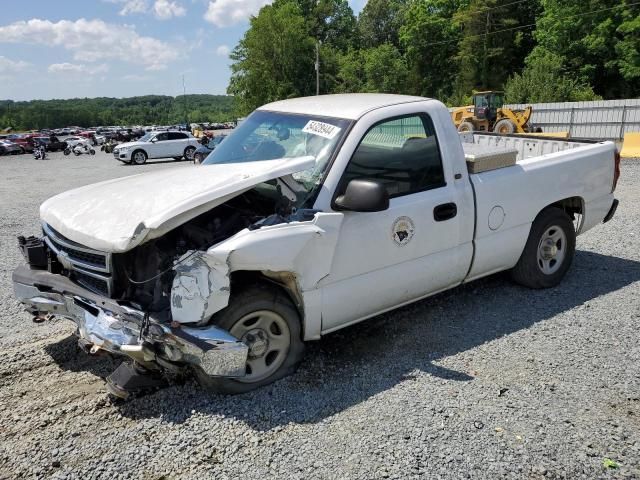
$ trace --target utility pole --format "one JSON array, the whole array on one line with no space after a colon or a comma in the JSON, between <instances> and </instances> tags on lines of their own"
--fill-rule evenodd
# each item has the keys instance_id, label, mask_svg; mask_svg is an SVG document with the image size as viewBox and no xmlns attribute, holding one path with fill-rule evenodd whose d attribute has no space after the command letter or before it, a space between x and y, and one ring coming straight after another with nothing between
<instances>
[{"instance_id":1,"label":"utility pole","mask_svg":"<svg viewBox=\"0 0 640 480\"><path fill-rule=\"evenodd\" d=\"M319 70L320 66L319 59L319 46L321 42L318 40L316 43L316 57L315 61L316 81L316 95L319 95L320 90L319 81Z\"/></svg>"},{"instance_id":2,"label":"utility pole","mask_svg":"<svg viewBox=\"0 0 640 480\"><path fill-rule=\"evenodd\" d=\"M183 93L184 107L185 123L188 127L188 121L187 104L186 93L185 78L183 73L182 77Z\"/></svg>"},{"instance_id":3,"label":"utility pole","mask_svg":"<svg viewBox=\"0 0 640 480\"><path fill-rule=\"evenodd\" d=\"M484 50L482 68L481 76L482 76L483 89L487 89L489 87L488 82L487 66L488 46L488 36L490 24L490 11L487 11L486 18L485 30L484 41Z\"/></svg>"}]
</instances>

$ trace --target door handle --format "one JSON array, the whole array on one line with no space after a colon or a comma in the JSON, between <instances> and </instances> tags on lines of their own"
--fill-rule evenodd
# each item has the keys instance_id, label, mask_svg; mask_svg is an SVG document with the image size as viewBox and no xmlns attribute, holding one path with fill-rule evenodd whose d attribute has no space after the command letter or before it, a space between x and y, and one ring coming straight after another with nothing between
<instances>
[{"instance_id":1,"label":"door handle","mask_svg":"<svg viewBox=\"0 0 640 480\"><path fill-rule=\"evenodd\" d=\"M457 205L454 203L445 203L435 207L433 212L434 220L438 222L447 220L453 218L457 215Z\"/></svg>"}]
</instances>

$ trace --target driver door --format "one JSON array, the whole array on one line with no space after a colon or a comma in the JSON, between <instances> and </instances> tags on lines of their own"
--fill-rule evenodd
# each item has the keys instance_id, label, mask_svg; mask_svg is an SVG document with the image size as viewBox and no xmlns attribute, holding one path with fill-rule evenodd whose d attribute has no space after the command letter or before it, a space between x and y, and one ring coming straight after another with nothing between
<instances>
[{"instance_id":1,"label":"driver door","mask_svg":"<svg viewBox=\"0 0 640 480\"><path fill-rule=\"evenodd\" d=\"M167 150L168 132L159 132L150 142L147 147L149 158L161 158L169 156Z\"/></svg>"},{"instance_id":2,"label":"driver door","mask_svg":"<svg viewBox=\"0 0 640 480\"><path fill-rule=\"evenodd\" d=\"M452 178L446 178L436 134L430 117L425 112L384 120L373 125L361 140L343 172L334 197L342 194L351 179L373 180L385 186L390 198L388 209L380 212L345 211L334 256L330 275L324 279L322 289L322 329L324 333L460 283L466 274L472 254L470 239L463 239L462 216L457 213L462 200Z\"/></svg>"}]
</instances>

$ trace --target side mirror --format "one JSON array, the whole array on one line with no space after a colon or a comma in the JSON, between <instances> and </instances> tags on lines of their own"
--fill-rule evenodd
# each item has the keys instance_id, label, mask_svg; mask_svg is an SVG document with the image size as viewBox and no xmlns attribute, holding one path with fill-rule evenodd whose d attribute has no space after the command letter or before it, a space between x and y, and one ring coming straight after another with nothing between
<instances>
[{"instance_id":1,"label":"side mirror","mask_svg":"<svg viewBox=\"0 0 640 480\"><path fill-rule=\"evenodd\" d=\"M335 204L339 209L362 212L375 212L387 210L389 206L389 196L385 187L380 183L372 180L352 179L347 186L344 194L339 196L335 200Z\"/></svg>"}]
</instances>

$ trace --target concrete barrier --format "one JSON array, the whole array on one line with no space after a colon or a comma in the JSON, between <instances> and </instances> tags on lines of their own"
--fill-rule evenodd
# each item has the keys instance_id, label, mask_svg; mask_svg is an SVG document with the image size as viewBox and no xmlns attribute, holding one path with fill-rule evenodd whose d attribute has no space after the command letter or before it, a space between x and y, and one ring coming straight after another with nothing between
<instances>
[{"instance_id":1,"label":"concrete barrier","mask_svg":"<svg viewBox=\"0 0 640 480\"><path fill-rule=\"evenodd\" d=\"M624 135L623 145L620 154L621 158L640 158L640 132L629 132Z\"/></svg>"}]
</instances>

